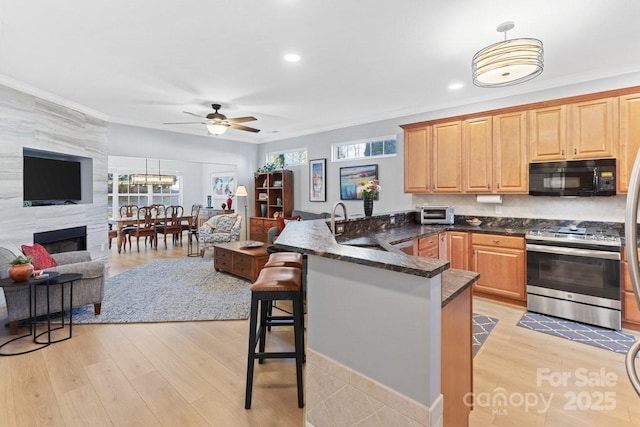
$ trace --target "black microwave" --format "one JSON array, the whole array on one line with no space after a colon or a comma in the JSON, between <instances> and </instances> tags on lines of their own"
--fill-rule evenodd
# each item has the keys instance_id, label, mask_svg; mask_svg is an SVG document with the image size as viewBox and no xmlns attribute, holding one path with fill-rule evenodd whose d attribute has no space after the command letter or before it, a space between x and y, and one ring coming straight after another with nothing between
<instances>
[{"instance_id":1,"label":"black microwave","mask_svg":"<svg viewBox=\"0 0 640 427\"><path fill-rule=\"evenodd\" d=\"M552 196L561 197L565 196L576 197L603 196L612 196L616 194L616 159L602 159L600 160L588 160L534 163L529 163L529 195L538 196Z\"/></svg>"}]
</instances>

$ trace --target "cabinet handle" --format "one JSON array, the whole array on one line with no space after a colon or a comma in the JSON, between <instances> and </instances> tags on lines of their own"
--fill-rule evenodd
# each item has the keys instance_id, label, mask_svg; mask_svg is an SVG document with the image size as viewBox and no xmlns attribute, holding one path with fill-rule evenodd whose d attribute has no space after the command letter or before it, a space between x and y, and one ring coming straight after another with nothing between
<instances>
[{"instance_id":1,"label":"cabinet handle","mask_svg":"<svg viewBox=\"0 0 640 427\"><path fill-rule=\"evenodd\" d=\"M500 241L501 240L495 239L494 238L493 243L498 244Z\"/></svg>"},{"instance_id":2,"label":"cabinet handle","mask_svg":"<svg viewBox=\"0 0 640 427\"><path fill-rule=\"evenodd\" d=\"M435 184L432 184L432 189L435 190L436 186L435 188Z\"/></svg>"},{"instance_id":3,"label":"cabinet handle","mask_svg":"<svg viewBox=\"0 0 640 427\"><path fill-rule=\"evenodd\" d=\"M574 148L574 155L577 155L577 148Z\"/></svg>"},{"instance_id":4,"label":"cabinet handle","mask_svg":"<svg viewBox=\"0 0 640 427\"><path fill-rule=\"evenodd\" d=\"M487 189L490 189L490 184L487 184Z\"/></svg>"},{"instance_id":5,"label":"cabinet handle","mask_svg":"<svg viewBox=\"0 0 640 427\"><path fill-rule=\"evenodd\" d=\"M497 183L497 189L500 189L500 183Z\"/></svg>"},{"instance_id":6,"label":"cabinet handle","mask_svg":"<svg viewBox=\"0 0 640 427\"><path fill-rule=\"evenodd\" d=\"M561 155L564 156L565 156L565 152L563 148L561 151Z\"/></svg>"}]
</instances>

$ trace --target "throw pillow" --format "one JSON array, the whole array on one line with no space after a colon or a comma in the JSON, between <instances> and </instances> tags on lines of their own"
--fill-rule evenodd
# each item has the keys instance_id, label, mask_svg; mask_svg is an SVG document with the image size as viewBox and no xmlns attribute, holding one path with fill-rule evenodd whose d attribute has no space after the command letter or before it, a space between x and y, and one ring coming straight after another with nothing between
<instances>
[{"instance_id":1,"label":"throw pillow","mask_svg":"<svg viewBox=\"0 0 640 427\"><path fill-rule=\"evenodd\" d=\"M23 254L31 258L31 262L35 270L42 270L48 268L54 267L58 265L56 261L54 260L43 246L37 243L32 246L24 245L21 246Z\"/></svg>"},{"instance_id":2,"label":"throw pillow","mask_svg":"<svg viewBox=\"0 0 640 427\"><path fill-rule=\"evenodd\" d=\"M288 222L293 221L297 221L301 220L301 216L294 216L292 217L281 217L277 219L278 234L280 234L283 230Z\"/></svg>"},{"instance_id":3,"label":"throw pillow","mask_svg":"<svg viewBox=\"0 0 640 427\"><path fill-rule=\"evenodd\" d=\"M233 214L234 215L223 215L218 219L216 228L216 232L221 233L230 233L237 219L237 215Z\"/></svg>"},{"instance_id":4,"label":"throw pillow","mask_svg":"<svg viewBox=\"0 0 640 427\"><path fill-rule=\"evenodd\" d=\"M202 225L204 225L208 226L211 230L215 230L216 228L216 224L218 220L218 216L214 216L210 218Z\"/></svg>"}]
</instances>

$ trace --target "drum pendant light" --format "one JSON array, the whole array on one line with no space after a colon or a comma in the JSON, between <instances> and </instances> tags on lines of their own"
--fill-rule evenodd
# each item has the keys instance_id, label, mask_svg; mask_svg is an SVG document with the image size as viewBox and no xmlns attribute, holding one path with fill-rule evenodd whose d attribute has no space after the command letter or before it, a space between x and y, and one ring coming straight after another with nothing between
<instances>
[{"instance_id":1,"label":"drum pendant light","mask_svg":"<svg viewBox=\"0 0 640 427\"><path fill-rule=\"evenodd\" d=\"M472 63L473 84L480 87L500 87L518 84L530 80L542 73L543 69L543 44L539 39L525 38L506 40L506 33L515 27L514 22L504 22L497 27L497 31L505 34L505 40L482 49L473 56Z\"/></svg>"}]
</instances>

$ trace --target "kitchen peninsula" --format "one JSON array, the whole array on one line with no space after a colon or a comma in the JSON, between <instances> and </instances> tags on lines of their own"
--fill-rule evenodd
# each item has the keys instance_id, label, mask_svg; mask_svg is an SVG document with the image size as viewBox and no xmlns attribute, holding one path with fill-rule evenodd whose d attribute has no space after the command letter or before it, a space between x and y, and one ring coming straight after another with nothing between
<instances>
[{"instance_id":1,"label":"kitchen peninsula","mask_svg":"<svg viewBox=\"0 0 640 427\"><path fill-rule=\"evenodd\" d=\"M449 261L408 256L393 244L419 237L421 232L429 232L426 227L398 227L380 234L376 233L375 220L361 218L352 220L361 223L372 221L367 228L371 241L362 236L356 241L345 240L346 236L339 236L343 244L338 243L324 220L290 222L275 243L277 249L301 252L308 255L307 274L307 371L306 384L307 420L312 423L330 419L341 425L354 423L372 413L401 424L430 426L443 425L443 396L447 400L444 371L452 368L441 362L441 354L455 354L444 349L443 345L458 345L460 340L444 340L446 331L468 343L468 355L462 368L471 376L471 284L478 279L477 273L449 269ZM466 317L458 318L454 328L446 315L447 306ZM458 410L468 414L459 395L450 400L458 405ZM376 238L376 234L389 236L387 240ZM460 365L453 370L460 371ZM471 391L469 381L467 391Z\"/></svg>"}]
</instances>

